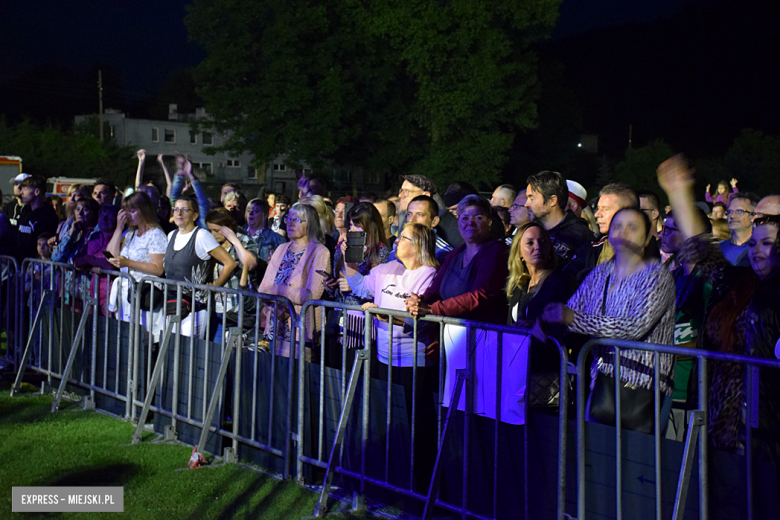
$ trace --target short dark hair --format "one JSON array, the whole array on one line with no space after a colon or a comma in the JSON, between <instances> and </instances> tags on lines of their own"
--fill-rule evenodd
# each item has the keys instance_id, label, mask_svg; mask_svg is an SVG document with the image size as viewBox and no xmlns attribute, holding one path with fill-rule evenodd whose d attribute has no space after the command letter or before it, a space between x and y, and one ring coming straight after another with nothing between
<instances>
[{"instance_id":1,"label":"short dark hair","mask_svg":"<svg viewBox=\"0 0 780 520\"><path fill-rule=\"evenodd\" d=\"M360 194L359 199L365 199L372 203L374 203L378 200L378 196L375 192L371 191L365 191Z\"/></svg>"},{"instance_id":2,"label":"short dark hair","mask_svg":"<svg viewBox=\"0 0 780 520\"><path fill-rule=\"evenodd\" d=\"M45 195L46 184L45 179L36 175L32 175L24 179L20 184L20 188L25 187L31 187L40 190L41 196Z\"/></svg>"},{"instance_id":3,"label":"short dark hair","mask_svg":"<svg viewBox=\"0 0 780 520\"><path fill-rule=\"evenodd\" d=\"M385 204L387 208L387 212L388 216L395 216L397 211L395 203L387 199L379 199L374 202L375 205L382 203L380 204Z\"/></svg>"},{"instance_id":4,"label":"short dark hair","mask_svg":"<svg viewBox=\"0 0 780 520\"><path fill-rule=\"evenodd\" d=\"M528 176L527 183L535 191L542 195L544 202L547 202L552 196L556 196L557 200L557 205L563 210L566 206L568 202L568 187L565 179L559 172L549 171L542 171L534 175Z\"/></svg>"},{"instance_id":5,"label":"short dark hair","mask_svg":"<svg viewBox=\"0 0 780 520\"><path fill-rule=\"evenodd\" d=\"M47 232L43 232L37 236L36 241L44 240L48 241L49 239L54 237L53 233Z\"/></svg>"},{"instance_id":6,"label":"short dark hair","mask_svg":"<svg viewBox=\"0 0 780 520\"><path fill-rule=\"evenodd\" d=\"M738 192L740 193L733 194L729 201L729 205L733 201L739 199L743 199L748 200L752 208L755 208L760 200L760 197L756 194L752 192Z\"/></svg>"},{"instance_id":7,"label":"short dark hair","mask_svg":"<svg viewBox=\"0 0 780 520\"><path fill-rule=\"evenodd\" d=\"M599 197L606 195L614 195L623 201L623 207L635 209L640 209L639 199L636 192L631 187L624 183L617 182L606 185L602 188L599 194Z\"/></svg>"},{"instance_id":8,"label":"short dark hair","mask_svg":"<svg viewBox=\"0 0 780 520\"><path fill-rule=\"evenodd\" d=\"M427 202L432 213L432 217L438 216L439 209L438 204L432 197L424 195L419 195L411 200L409 203L410 204L414 202Z\"/></svg>"},{"instance_id":9,"label":"short dark hair","mask_svg":"<svg viewBox=\"0 0 780 520\"><path fill-rule=\"evenodd\" d=\"M636 192L639 199L644 198L648 199L657 211L661 212L660 198L654 191L647 189L643 189Z\"/></svg>"},{"instance_id":10,"label":"short dark hair","mask_svg":"<svg viewBox=\"0 0 780 520\"><path fill-rule=\"evenodd\" d=\"M321 174L313 173L302 173L298 179L298 185L300 185L300 181L305 179L308 193L311 195L319 195L324 197L326 195L327 187L327 180Z\"/></svg>"},{"instance_id":11,"label":"short dark hair","mask_svg":"<svg viewBox=\"0 0 780 520\"><path fill-rule=\"evenodd\" d=\"M290 205L291 199L290 201L290 197L284 194L280 194L276 196L275 203L280 203Z\"/></svg>"},{"instance_id":12,"label":"short dark hair","mask_svg":"<svg viewBox=\"0 0 780 520\"><path fill-rule=\"evenodd\" d=\"M239 192L242 192L242 188L239 184L231 182L223 184L220 191L226 187L230 187L234 189Z\"/></svg>"},{"instance_id":13,"label":"short dark hair","mask_svg":"<svg viewBox=\"0 0 780 520\"><path fill-rule=\"evenodd\" d=\"M108 186L112 195L116 193L116 188L115 184L111 181L107 179L103 178L98 178L95 182L93 186L93 188L99 185L104 185Z\"/></svg>"},{"instance_id":14,"label":"short dark hair","mask_svg":"<svg viewBox=\"0 0 780 520\"><path fill-rule=\"evenodd\" d=\"M725 209L723 210L727 209L727 207L725 203L721 201L718 201L713 204L713 211L715 207L721 207Z\"/></svg>"}]
</instances>

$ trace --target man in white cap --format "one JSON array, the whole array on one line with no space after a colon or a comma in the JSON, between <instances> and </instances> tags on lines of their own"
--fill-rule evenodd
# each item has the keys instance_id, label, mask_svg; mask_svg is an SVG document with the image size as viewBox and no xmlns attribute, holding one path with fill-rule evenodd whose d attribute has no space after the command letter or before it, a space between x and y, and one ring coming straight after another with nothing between
<instances>
[{"instance_id":1,"label":"man in white cap","mask_svg":"<svg viewBox=\"0 0 780 520\"><path fill-rule=\"evenodd\" d=\"M571 210L577 217L582 218L582 211L587 205L587 192L583 186L575 181L567 180L568 194L568 200L566 210Z\"/></svg>"},{"instance_id":2,"label":"man in white cap","mask_svg":"<svg viewBox=\"0 0 780 520\"><path fill-rule=\"evenodd\" d=\"M11 200L3 207L3 211L8 218L11 225L15 228L19 226L19 221L24 213L30 209L22 202L20 186L24 180L30 177L30 175L25 173L21 173L9 181L13 186L15 200Z\"/></svg>"}]
</instances>

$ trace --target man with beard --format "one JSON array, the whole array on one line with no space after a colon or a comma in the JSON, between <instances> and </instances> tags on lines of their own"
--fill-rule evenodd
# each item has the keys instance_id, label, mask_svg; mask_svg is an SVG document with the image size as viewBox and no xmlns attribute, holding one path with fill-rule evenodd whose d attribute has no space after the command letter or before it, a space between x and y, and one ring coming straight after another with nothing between
<instances>
[{"instance_id":1,"label":"man with beard","mask_svg":"<svg viewBox=\"0 0 780 520\"><path fill-rule=\"evenodd\" d=\"M551 171L543 171L528 178L526 192L528 198L525 204L531 220L541 223L549 233L554 249L559 260L559 266L564 266L572 259L577 249L583 244L588 243L594 238L585 220L578 218L573 212L565 210L568 200L568 188L566 181L560 173Z\"/></svg>"}]
</instances>

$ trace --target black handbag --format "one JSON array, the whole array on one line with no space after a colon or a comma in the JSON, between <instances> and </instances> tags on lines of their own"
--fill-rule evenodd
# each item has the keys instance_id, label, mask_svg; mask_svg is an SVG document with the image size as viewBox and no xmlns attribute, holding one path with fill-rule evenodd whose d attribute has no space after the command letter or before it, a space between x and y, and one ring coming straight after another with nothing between
<instances>
[{"instance_id":1,"label":"black handbag","mask_svg":"<svg viewBox=\"0 0 780 520\"><path fill-rule=\"evenodd\" d=\"M654 434L654 391L639 387L632 388L631 384L621 382L620 390L621 406L621 428L649 434ZM598 372L595 382L587 403L587 420L615 427L616 421L615 398L615 378Z\"/></svg>"},{"instance_id":2,"label":"black handbag","mask_svg":"<svg viewBox=\"0 0 780 520\"><path fill-rule=\"evenodd\" d=\"M165 293L163 289L155 288L154 294L152 297L152 283L143 283L138 296L140 298L141 310L146 312L150 309L155 310L159 309L165 300Z\"/></svg>"},{"instance_id":3,"label":"black handbag","mask_svg":"<svg viewBox=\"0 0 780 520\"><path fill-rule=\"evenodd\" d=\"M621 428L650 434L654 433L654 411L654 391L627 383L621 382L620 390L621 406ZM606 375L599 371L588 399L586 410L586 420L612 426L616 424L615 380L613 376ZM605 283L602 304L602 315L606 315L606 301L611 275L609 275ZM652 325L645 337L656 327ZM660 377L659 373L654 377Z\"/></svg>"}]
</instances>

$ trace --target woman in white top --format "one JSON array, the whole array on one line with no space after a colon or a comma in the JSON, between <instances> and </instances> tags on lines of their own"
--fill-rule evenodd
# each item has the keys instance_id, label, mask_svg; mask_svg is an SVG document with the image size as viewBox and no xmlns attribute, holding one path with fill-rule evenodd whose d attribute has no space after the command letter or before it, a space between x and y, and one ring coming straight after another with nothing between
<instances>
[{"instance_id":1,"label":"woman in white top","mask_svg":"<svg viewBox=\"0 0 780 520\"><path fill-rule=\"evenodd\" d=\"M405 301L412 293L421 294L429 287L439 265L435 255L435 236L430 229L420 224L411 223L406 225L399 237L396 255L398 261L377 265L365 277L359 273L357 264L345 263L347 278L340 278L340 288L342 292L352 291L356 295L363 298L373 298L373 303L365 303L362 308L377 307L402 311L406 310ZM396 319L393 332L392 367L412 367L414 363L413 323L411 319L403 320ZM377 354L379 362L385 365L390 364L389 322L376 316L375 321L377 328ZM421 321L418 325L417 362L418 367L436 364L436 358L426 359L426 348L431 342L425 337L423 324Z\"/></svg>"},{"instance_id":2,"label":"woman in white top","mask_svg":"<svg viewBox=\"0 0 780 520\"><path fill-rule=\"evenodd\" d=\"M154 276L158 277L163 275L163 258L168 241L158 222L155 207L146 193L138 191L123 200L122 207L117 216L117 226L106 250L114 256L109 261L112 265L129 274L137 281L146 276ZM127 283L117 281L122 287L121 309L118 309L122 320L129 321L133 311L129 304ZM116 310L116 299L112 296L111 310ZM112 295L117 293L112 287ZM128 229L123 234L126 224Z\"/></svg>"}]
</instances>

